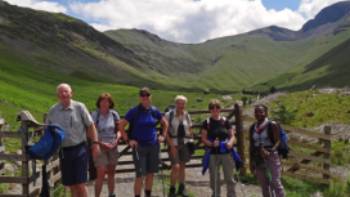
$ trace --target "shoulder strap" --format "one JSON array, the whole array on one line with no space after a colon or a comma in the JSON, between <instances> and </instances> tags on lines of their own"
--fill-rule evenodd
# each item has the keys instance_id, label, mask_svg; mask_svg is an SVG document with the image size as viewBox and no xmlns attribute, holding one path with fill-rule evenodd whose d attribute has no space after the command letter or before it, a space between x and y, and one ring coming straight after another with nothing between
<instances>
[{"instance_id":1,"label":"shoulder strap","mask_svg":"<svg viewBox=\"0 0 350 197\"><path fill-rule=\"evenodd\" d=\"M100 115L99 109L97 110L96 111L96 122L95 120L96 127L98 127Z\"/></svg>"},{"instance_id":2,"label":"shoulder strap","mask_svg":"<svg viewBox=\"0 0 350 197\"><path fill-rule=\"evenodd\" d=\"M275 144L275 142L273 134L273 125L272 121L269 120L267 128L269 129L267 129L268 133L268 136L273 144Z\"/></svg>"},{"instance_id":3,"label":"shoulder strap","mask_svg":"<svg viewBox=\"0 0 350 197\"><path fill-rule=\"evenodd\" d=\"M209 116L206 120L207 126L207 131L211 130L210 129L210 118Z\"/></svg>"}]
</instances>

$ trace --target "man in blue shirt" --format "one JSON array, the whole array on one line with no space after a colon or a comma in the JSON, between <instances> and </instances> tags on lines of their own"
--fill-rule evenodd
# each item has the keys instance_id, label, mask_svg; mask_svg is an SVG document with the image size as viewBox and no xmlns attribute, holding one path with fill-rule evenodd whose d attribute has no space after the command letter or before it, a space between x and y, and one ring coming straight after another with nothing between
<instances>
[{"instance_id":1,"label":"man in blue shirt","mask_svg":"<svg viewBox=\"0 0 350 197\"><path fill-rule=\"evenodd\" d=\"M136 177L134 185L134 191L135 197L141 197L142 181L144 177L146 177L145 184L145 197L151 197L151 194L153 182L153 177L154 173L158 172L159 160L160 143L164 142L165 138L166 138L168 125L167 121L156 107L152 106L151 99L151 93L149 89L145 87L139 91L139 105L129 110L125 116L125 118L120 121L119 130L125 140L133 150L133 156L136 172ZM156 125L160 122L163 130L162 134L157 137L157 130ZM129 124L128 134L125 130L125 127Z\"/></svg>"}]
</instances>

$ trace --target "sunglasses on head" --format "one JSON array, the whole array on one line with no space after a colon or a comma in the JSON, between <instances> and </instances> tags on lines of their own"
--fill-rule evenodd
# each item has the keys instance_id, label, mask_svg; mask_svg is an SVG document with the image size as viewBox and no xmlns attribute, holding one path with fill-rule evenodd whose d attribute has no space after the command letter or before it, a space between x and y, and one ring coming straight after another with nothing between
<instances>
[{"instance_id":1,"label":"sunglasses on head","mask_svg":"<svg viewBox=\"0 0 350 197\"><path fill-rule=\"evenodd\" d=\"M139 96L142 97L149 97L151 95L147 93L140 93Z\"/></svg>"}]
</instances>

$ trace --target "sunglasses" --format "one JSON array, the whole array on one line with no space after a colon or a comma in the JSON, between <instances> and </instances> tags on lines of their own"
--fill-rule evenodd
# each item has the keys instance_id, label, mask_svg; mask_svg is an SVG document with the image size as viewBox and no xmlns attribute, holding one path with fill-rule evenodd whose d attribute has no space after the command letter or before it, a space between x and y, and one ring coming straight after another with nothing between
<instances>
[{"instance_id":1,"label":"sunglasses","mask_svg":"<svg viewBox=\"0 0 350 197\"><path fill-rule=\"evenodd\" d=\"M150 94L146 93L142 93L138 95L141 97L150 97Z\"/></svg>"},{"instance_id":2,"label":"sunglasses","mask_svg":"<svg viewBox=\"0 0 350 197\"><path fill-rule=\"evenodd\" d=\"M214 105L209 107L210 110L217 109L221 109L221 107L217 105Z\"/></svg>"}]
</instances>

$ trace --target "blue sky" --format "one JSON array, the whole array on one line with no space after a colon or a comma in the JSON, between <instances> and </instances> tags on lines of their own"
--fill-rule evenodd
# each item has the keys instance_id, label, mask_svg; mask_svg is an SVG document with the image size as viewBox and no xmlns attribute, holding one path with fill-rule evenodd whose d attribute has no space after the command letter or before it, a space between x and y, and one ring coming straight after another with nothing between
<instances>
[{"instance_id":1,"label":"blue sky","mask_svg":"<svg viewBox=\"0 0 350 197\"><path fill-rule=\"evenodd\" d=\"M299 30L303 24L314 17L323 8L342 0L5 0L12 4L35 9L53 12L60 12L83 20L91 25L98 30L102 31L120 29L128 29L132 28L143 29L171 41L186 43L196 43L219 37L226 36L235 35L270 26L275 25L293 30Z\"/></svg>"},{"instance_id":2,"label":"blue sky","mask_svg":"<svg viewBox=\"0 0 350 197\"><path fill-rule=\"evenodd\" d=\"M299 6L301 1L299 0L262 0L263 4L268 8L272 9L281 10L285 8L289 8L293 10L297 10Z\"/></svg>"}]
</instances>

